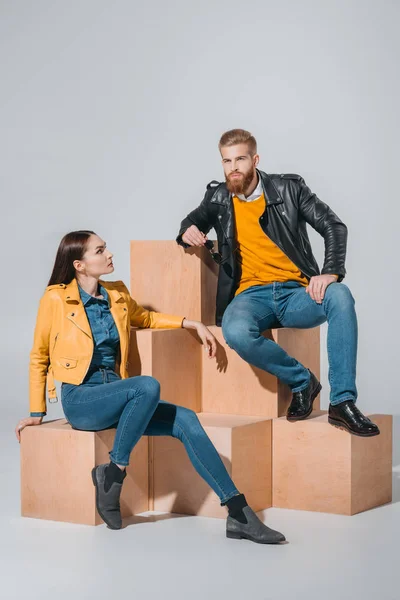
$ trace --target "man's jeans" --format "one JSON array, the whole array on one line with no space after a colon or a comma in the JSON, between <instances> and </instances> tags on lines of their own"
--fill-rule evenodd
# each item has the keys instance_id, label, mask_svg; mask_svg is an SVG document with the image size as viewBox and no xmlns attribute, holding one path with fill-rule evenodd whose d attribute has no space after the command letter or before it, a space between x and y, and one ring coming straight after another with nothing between
<instances>
[{"instance_id":1,"label":"man's jeans","mask_svg":"<svg viewBox=\"0 0 400 600\"><path fill-rule=\"evenodd\" d=\"M182 442L193 465L198 473L213 489L223 503L239 493L232 481L218 453L201 425L197 416L192 410L172 404L160 401L160 383L150 376L140 376L123 379L108 367L89 372L82 384L76 385L63 383L61 396L65 417L74 429L94 431L115 427L116 433L113 447L109 455L113 462L122 465L128 465L131 452L142 435L151 436L172 436Z\"/></svg>"},{"instance_id":2,"label":"man's jeans","mask_svg":"<svg viewBox=\"0 0 400 600\"><path fill-rule=\"evenodd\" d=\"M330 399L332 406L345 401L357 399L356 378L357 336L357 319L352 295L347 286L341 283L332 283L327 287L322 304L318 304L305 292L305 287L295 282L275 283L263 286L254 286L244 291L234 298L225 311L222 323L222 331L227 344L237 352L245 361L274 375L289 386L293 392L301 391L308 386L310 379L309 371L294 358L288 355L278 344L262 336L262 332L268 329L281 327L294 328L311 328L328 321L328 333L327 344L329 365Z\"/></svg>"}]
</instances>

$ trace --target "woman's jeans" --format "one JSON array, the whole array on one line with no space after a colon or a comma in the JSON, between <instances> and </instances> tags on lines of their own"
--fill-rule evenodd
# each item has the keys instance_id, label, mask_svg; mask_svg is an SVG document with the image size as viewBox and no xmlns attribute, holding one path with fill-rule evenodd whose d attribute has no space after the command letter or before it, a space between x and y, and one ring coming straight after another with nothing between
<instances>
[{"instance_id":1,"label":"woman's jeans","mask_svg":"<svg viewBox=\"0 0 400 600\"><path fill-rule=\"evenodd\" d=\"M142 435L155 436L171 436L180 440L183 444L194 467L198 473L218 495L222 504L239 493L228 474L218 453L200 423L196 414L192 410L160 401L160 386L157 380L148 376L140 376L122 379L111 369L105 368L90 372L81 385L75 385L63 383L61 395L65 416L73 428L88 431L98 431L116 426L116 433L113 447L110 453L110 458L114 463L125 466L129 465L129 458L132 450Z\"/></svg>"},{"instance_id":2,"label":"woman's jeans","mask_svg":"<svg viewBox=\"0 0 400 600\"><path fill-rule=\"evenodd\" d=\"M262 336L262 332L268 329L281 327L296 328L311 328L328 321L327 345L329 366L330 401L333 406L345 401L357 399L356 376L357 339L357 320L354 300L348 287L341 283L332 283L327 287L322 304L318 304L305 292L305 287L295 282L276 283L263 286L254 286L244 291L234 298L225 311L222 323L223 335L228 345L232 348L247 362L274 375L289 386L293 392L301 391L308 386L310 379L309 371L275 342Z\"/></svg>"}]
</instances>

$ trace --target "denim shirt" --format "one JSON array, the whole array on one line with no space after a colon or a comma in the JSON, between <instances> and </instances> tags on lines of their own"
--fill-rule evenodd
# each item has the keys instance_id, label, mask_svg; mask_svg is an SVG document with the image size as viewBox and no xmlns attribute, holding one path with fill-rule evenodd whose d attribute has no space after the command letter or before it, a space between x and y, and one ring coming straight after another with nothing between
<instances>
[{"instance_id":1,"label":"denim shirt","mask_svg":"<svg viewBox=\"0 0 400 600\"><path fill-rule=\"evenodd\" d=\"M119 334L110 310L109 301L109 297L107 292L99 283L99 292L103 297L103 299L94 297L88 294L79 286L79 291L91 329L94 343L94 350L92 360L88 372L92 369L101 366L108 367L114 370L117 355L119 348ZM46 413L31 412L29 416L34 417L45 416Z\"/></svg>"},{"instance_id":2,"label":"denim shirt","mask_svg":"<svg viewBox=\"0 0 400 600\"><path fill-rule=\"evenodd\" d=\"M94 344L94 351L89 371L94 368L102 366L114 369L119 346L119 335L112 315L110 311L108 292L99 284L99 292L104 298L96 298L88 294L79 286L79 291L92 332Z\"/></svg>"}]
</instances>

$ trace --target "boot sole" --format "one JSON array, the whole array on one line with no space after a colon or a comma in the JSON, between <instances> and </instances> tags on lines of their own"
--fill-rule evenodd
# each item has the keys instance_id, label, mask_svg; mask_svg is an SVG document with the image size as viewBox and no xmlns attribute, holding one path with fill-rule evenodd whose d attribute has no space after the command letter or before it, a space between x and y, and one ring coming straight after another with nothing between
<instances>
[{"instance_id":1,"label":"boot sole","mask_svg":"<svg viewBox=\"0 0 400 600\"><path fill-rule=\"evenodd\" d=\"M323 386L319 383L317 387L311 396L311 406L309 411L305 414L301 416L297 417L286 417L289 422L294 422L303 420L307 418L311 415L313 408L313 403L318 395L321 391Z\"/></svg>"},{"instance_id":2,"label":"boot sole","mask_svg":"<svg viewBox=\"0 0 400 600\"><path fill-rule=\"evenodd\" d=\"M328 416L328 422L333 426L337 428L359 437L372 437L380 434L379 430L375 432L369 433L362 433L353 431L347 424L341 421L332 418Z\"/></svg>"},{"instance_id":3,"label":"boot sole","mask_svg":"<svg viewBox=\"0 0 400 600\"><path fill-rule=\"evenodd\" d=\"M255 543L264 544L275 545L279 545L286 541L287 540L277 541L261 541L254 538L245 534L242 534L234 532L227 531L226 533L226 537L230 539L245 539L251 541Z\"/></svg>"},{"instance_id":4,"label":"boot sole","mask_svg":"<svg viewBox=\"0 0 400 600\"><path fill-rule=\"evenodd\" d=\"M108 527L113 530L118 530L122 528L120 527L116 527L110 524L107 520L107 519L99 508L98 490L98 486L96 476L96 468L97 467L93 468L91 474L92 476L92 480L96 490L96 508L98 513Z\"/></svg>"}]
</instances>

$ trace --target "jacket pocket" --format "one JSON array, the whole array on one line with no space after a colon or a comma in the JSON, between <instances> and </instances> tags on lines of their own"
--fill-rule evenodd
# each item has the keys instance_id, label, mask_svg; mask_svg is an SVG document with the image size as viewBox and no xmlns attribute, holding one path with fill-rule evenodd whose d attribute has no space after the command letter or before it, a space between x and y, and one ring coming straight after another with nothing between
<instances>
[{"instance_id":1,"label":"jacket pocket","mask_svg":"<svg viewBox=\"0 0 400 600\"><path fill-rule=\"evenodd\" d=\"M78 362L76 359L69 358L63 357L64 358L59 358L57 361L59 365L67 369L71 369L76 367Z\"/></svg>"}]
</instances>

